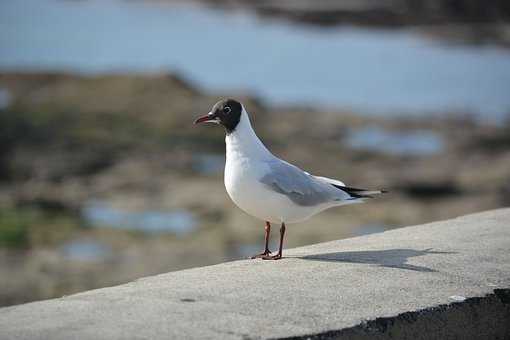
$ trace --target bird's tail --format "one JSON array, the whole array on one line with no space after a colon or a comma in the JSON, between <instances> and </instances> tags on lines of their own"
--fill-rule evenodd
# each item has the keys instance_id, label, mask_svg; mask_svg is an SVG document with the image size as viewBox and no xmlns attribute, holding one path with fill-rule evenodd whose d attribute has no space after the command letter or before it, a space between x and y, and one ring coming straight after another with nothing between
<instances>
[{"instance_id":1,"label":"bird's tail","mask_svg":"<svg viewBox=\"0 0 510 340\"><path fill-rule=\"evenodd\" d=\"M370 190L351 187L343 186L332 184L335 187L347 193L353 198L373 198L373 195L383 194L388 192L385 190Z\"/></svg>"},{"instance_id":2,"label":"bird's tail","mask_svg":"<svg viewBox=\"0 0 510 340\"><path fill-rule=\"evenodd\" d=\"M373 195L383 194L388 192L385 190L372 190L356 188L347 186L342 182L338 180L325 177L317 176L313 176L318 179L324 181L329 184L349 194L353 199L366 198L373 198Z\"/></svg>"}]
</instances>

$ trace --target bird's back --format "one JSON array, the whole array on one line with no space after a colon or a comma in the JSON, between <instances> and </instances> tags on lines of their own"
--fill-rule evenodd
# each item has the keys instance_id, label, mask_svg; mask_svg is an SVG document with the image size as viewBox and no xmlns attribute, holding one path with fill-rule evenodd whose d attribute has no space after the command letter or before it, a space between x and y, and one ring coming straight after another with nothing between
<instances>
[{"instance_id":1,"label":"bird's back","mask_svg":"<svg viewBox=\"0 0 510 340\"><path fill-rule=\"evenodd\" d=\"M224 180L226 189L233 202L244 211L258 218L272 222L285 222L290 223L302 221L319 212L333 206L354 202L350 195L324 180L313 176L303 171L297 167L274 156L263 144L256 135L251 126L247 115L244 110L236 130L226 135L226 160Z\"/></svg>"}]
</instances>

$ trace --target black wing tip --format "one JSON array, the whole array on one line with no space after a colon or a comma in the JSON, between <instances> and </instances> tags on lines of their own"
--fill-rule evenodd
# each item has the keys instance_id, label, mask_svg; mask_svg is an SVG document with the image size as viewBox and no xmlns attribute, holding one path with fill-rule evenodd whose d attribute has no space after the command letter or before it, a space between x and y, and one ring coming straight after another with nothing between
<instances>
[{"instance_id":1,"label":"black wing tip","mask_svg":"<svg viewBox=\"0 0 510 340\"><path fill-rule=\"evenodd\" d=\"M343 186L334 184L330 184L337 188L347 193L353 198L374 198L371 194L373 194L374 190L363 189L352 187ZM377 190L381 193L388 193L388 190L382 189L384 190ZM370 194L365 194L369 192L372 193Z\"/></svg>"}]
</instances>

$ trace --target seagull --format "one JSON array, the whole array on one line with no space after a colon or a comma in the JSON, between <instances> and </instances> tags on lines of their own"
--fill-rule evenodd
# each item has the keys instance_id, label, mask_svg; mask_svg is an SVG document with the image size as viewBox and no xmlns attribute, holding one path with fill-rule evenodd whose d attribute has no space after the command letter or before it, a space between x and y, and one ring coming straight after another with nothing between
<instances>
[{"instance_id":1,"label":"seagull","mask_svg":"<svg viewBox=\"0 0 510 340\"><path fill-rule=\"evenodd\" d=\"M206 123L212 123L221 125L225 128L226 158L224 177L224 182L227 193L233 202L241 209L247 213L265 222L265 248L263 252L252 257L268 260L277 260L282 258L282 251L286 225L303 221L329 208L349 204L360 203L374 195L384 193L384 190L367 190L347 186L339 180L313 175L273 155L264 145L255 133L251 125L248 113L241 103L233 99L223 99L216 103L209 113L196 119L193 124ZM280 224L280 239L278 252L273 255L268 247L271 223Z\"/></svg>"}]
</instances>

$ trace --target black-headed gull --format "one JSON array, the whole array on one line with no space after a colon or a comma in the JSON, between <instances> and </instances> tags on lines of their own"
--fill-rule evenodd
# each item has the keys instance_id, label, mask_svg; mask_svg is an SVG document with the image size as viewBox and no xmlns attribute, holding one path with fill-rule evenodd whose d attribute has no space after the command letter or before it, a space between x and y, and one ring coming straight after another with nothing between
<instances>
[{"instance_id":1,"label":"black-headed gull","mask_svg":"<svg viewBox=\"0 0 510 340\"><path fill-rule=\"evenodd\" d=\"M286 223L294 223L303 221L324 210L333 207L342 205L362 202L373 195L383 193L383 190L371 190L359 189L345 186L341 181L324 177L314 176L285 161L274 156L263 144L254 132L247 112L242 104L232 99L225 99L216 103L208 114L195 120L195 124L209 122L223 125L226 131L226 160L224 176L224 182L228 195L237 206L247 213L266 222L265 227L265 250L252 258L272 259L276 260L282 258L282 251ZM276 255L271 255L268 245L271 223L281 223L279 251Z\"/></svg>"}]
</instances>

